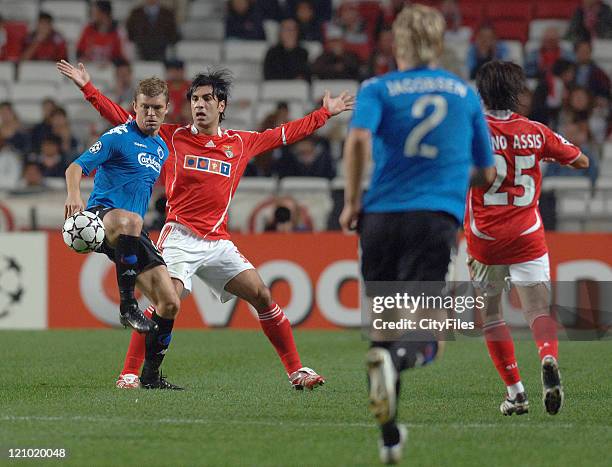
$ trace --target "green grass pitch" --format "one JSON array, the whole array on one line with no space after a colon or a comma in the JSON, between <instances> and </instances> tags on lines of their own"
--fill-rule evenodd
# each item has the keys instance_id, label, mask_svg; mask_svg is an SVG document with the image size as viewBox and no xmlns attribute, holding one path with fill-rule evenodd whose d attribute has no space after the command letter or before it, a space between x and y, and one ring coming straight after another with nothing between
<instances>
[{"instance_id":1,"label":"green grass pitch","mask_svg":"<svg viewBox=\"0 0 612 467\"><path fill-rule=\"evenodd\" d=\"M128 338L128 331L88 331L0 332L0 465L28 465L291 466L378 466L376 441L378 433L366 409L366 391L363 358L367 346L358 332L328 332L296 331L296 339L304 361L327 377L328 384L310 393L291 390L277 357L261 332L251 331L177 331L164 366L170 381L187 386L185 393L114 389ZM531 403L530 414L503 418L498 409L504 389L480 339L450 342L443 358L430 367L404 373L400 417L409 427L409 441L403 465L418 466L608 466L612 450L612 341L588 342L560 342L561 368L565 384L566 406L556 418L546 415L542 406L537 354L532 341L517 341L517 355ZM7 460L7 449L11 447L67 448L70 457L63 461L40 461Z\"/></svg>"}]
</instances>

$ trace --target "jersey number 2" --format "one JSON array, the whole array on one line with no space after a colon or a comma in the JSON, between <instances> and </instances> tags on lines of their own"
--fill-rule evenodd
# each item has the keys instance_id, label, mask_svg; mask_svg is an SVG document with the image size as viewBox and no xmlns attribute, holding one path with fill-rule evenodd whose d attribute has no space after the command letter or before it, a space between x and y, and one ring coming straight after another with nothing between
<instances>
[{"instance_id":1,"label":"jersey number 2","mask_svg":"<svg viewBox=\"0 0 612 467\"><path fill-rule=\"evenodd\" d=\"M448 105L444 97L437 95L425 95L416 100L412 107L411 116L416 119L422 119L428 106L432 105L434 108L433 112L414 127L405 140L404 151L404 155L407 157L419 156L432 159L438 156L438 147L420 142L433 129L438 126L447 115Z\"/></svg>"},{"instance_id":2,"label":"jersey number 2","mask_svg":"<svg viewBox=\"0 0 612 467\"><path fill-rule=\"evenodd\" d=\"M512 205L519 207L529 206L532 203L535 196L535 180L531 176L522 174L523 170L534 168L536 161L535 155L527 156L515 156L515 167L514 182L515 186L521 186L525 189L523 195L514 197ZM484 206L505 206L509 204L508 193L498 191L507 176L507 163L504 157L499 154L494 154L497 175L493 183L484 196Z\"/></svg>"}]
</instances>

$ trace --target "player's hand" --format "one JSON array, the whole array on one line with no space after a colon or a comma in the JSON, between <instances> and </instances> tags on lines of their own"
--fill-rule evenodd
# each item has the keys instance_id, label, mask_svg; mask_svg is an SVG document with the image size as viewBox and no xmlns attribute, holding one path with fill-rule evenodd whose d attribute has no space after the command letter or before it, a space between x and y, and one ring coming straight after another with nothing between
<instances>
[{"instance_id":1,"label":"player's hand","mask_svg":"<svg viewBox=\"0 0 612 467\"><path fill-rule=\"evenodd\" d=\"M338 97L332 98L329 90L326 90L323 99L323 106L329 111L332 116L338 115L340 113L344 111L353 110L355 101L355 97L351 95L346 91L342 92Z\"/></svg>"},{"instance_id":2,"label":"player's hand","mask_svg":"<svg viewBox=\"0 0 612 467\"><path fill-rule=\"evenodd\" d=\"M78 68L74 66L65 60L62 60L58 62L57 61L56 66L59 72L70 79L80 88L81 88L90 81L91 78L83 63L78 63Z\"/></svg>"},{"instance_id":3,"label":"player's hand","mask_svg":"<svg viewBox=\"0 0 612 467\"><path fill-rule=\"evenodd\" d=\"M357 204L353 205L345 203L344 207L341 213L339 220L340 225L344 233L351 233L357 229L357 224L361 207Z\"/></svg>"},{"instance_id":4,"label":"player's hand","mask_svg":"<svg viewBox=\"0 0 612 467\"><path fill-rule=\"evenodd\" d=\"M74 195L68 194L65 204L65 220L72 215L77 212L83 211L86 208L80 195Z\"/></svg>"}]
</instances>

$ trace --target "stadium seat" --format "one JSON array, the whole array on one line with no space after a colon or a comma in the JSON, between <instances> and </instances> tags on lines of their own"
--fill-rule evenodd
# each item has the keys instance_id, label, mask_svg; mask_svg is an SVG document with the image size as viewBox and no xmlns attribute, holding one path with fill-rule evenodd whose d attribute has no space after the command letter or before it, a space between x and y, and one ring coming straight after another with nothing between
<instances>
[{"instance_id":1,"label":"stadium seat","mask_svg":"<svg viewBox=\"0 0 612 467\"><path fill-rule=\"evenodd\" d=\"M311 95L312 101L316 103L321 100L326 90L329 90L332 96L336 96L345 90L355 96L359 88L359 82L354 80L313 80L311 88Z\"/></svg>"},{"instance_id":2,"label":"stadium seat","mask_svg":"<svg viewBox=\"0 0 612 467\"><path fill-rule=\"evenodd\" d=\"M533 17L540 19L549 18L570 19L573 15L578 6L578 2L574 0L557 0L553 1L540 1L534 2L534 6Z\"/></svg>"},{"instance_id":3,"label":"stadium seat","mask_svg":"<svg viewBox=\"0 0 612 467\"><path fill-rule=\"evenodd\" d=\"M208 69L210 67L215 67L219 64L211 62L191 61L187 61L185 64L185 74L188 79L192 79L196 74L201 73Z\"/></svg>"},{"instance_id":4,"label":"stadium seat","mask_svg":"<svg viewBox=\"0 0 612 467\"><path fill-rule=\"evenodd\" d=\"M241 181L230 206L228 224L231 231L240 231L245 233L249 231L249 220L253 211L262 203L273 198L276 193L277 187L277 180L274 178L252 177L244 177Z\"/></svg>"},{"instance_id":5,"label":"stadium seat","mask_svg":"<svg viewBox=\"0 0 612 467\"><path fill-rule=\"evenodd\" d=\"M0 0L0 10L5 20L24 21L30 23L34 23L38 17L39 9L39 4L38 0Z\"/></svg>"},{"instance_id":6,"label":"stadium seat","mask_svg":"<svg viewBox=\"0 0 612 467\"><path fill-rule=\"evenodd\" d=\"M222 43L215 41L181 41L177 43L176 48L177 54L180 59L187 61L196 61L213 63L217 63L221 62L222 50Z\"/></svg>"},{"instance_id":7,"label":"stadium seat","mask_svg":"<svg viewBox=\"0 0 612 467\"><path fill-rule=\"evenodd\" d=\"M57 71L55 62L45 61L24 61L26 62L21 62L18 68L18 81L21 83L50 83L59 84L63 79L62 75Z\"/></svg>"},{"instance_id":8,"label":"stadium seat","mask_svg":"<svg viewBox=\"0 0 612 467\"><path fill-rule=\"evenodd\" d=\"M79 22L72 19L66 19L60 18L54 21L54 26L63 36L67 42L76 44L80 38L83 28L83 24Z\"/></svg>"},{"instance_id":9,"label":"stadium seat","mask_svg":"<svg viewBox=\"0 0 612 467\"><path fill-rule=\"evenodd\" d=\"M0 62L0 82L4 83L5 85L9 85L13 83L15 79L15 65L11 62Z\"/></svg>"},{"instance_id":10,"label":"stadium seat","mask_svg":"<svg viewBox=\"0 0 612 467\"><path fill-rule=\"evenodd\" d=\"M255 82L237 82L233 88L230 97L230 105L227 111L227 121L223 123L223 127L237 129L252 130L257 126L257 122L254 122L254 111L255 107L258 102L259 90L259 83Z\"/></svg>"},{"instance_id":11,"label":"stadium seat","mask_svg":"<svg viewBox=\"0 0 612 467\"><path fill-rule=\"evenodd\" d=\"M308 51L308 58L311 63L317 58L323 53L323 44L318 41L304 41L300 44Z\"/></svg>"},{"instance_id":12,"label":"stadium seat","mask_svg":"<svg viewBox=\"0 0 612 467\"><path fill-rule=\"evenodd\" d=\"M604 145L603 152L599 168L599 176L604 177L612 177L612 143L607 141Z\"/></svg>"},{"instance_id":13,"label":"stadium seat","mask_svg":"<svg viewBox=\"0 0 612 467\"><path fill-rule=\"evenodd\" d=\"M612 61L612 39L593 39L593 59L596 61L603 61L607 62Z\"/></svg>"},{"instance_id":14,"label":"stadium seat","mask_svg":"<svg viewBox=\"0 0 612 467\"><path fill-rule=\"evenodd\" d=\"M16 82L10 88L10 92L11 100L15 102L26 103L36 103L40 106L41 100L46 97L55 98L57 97L57 91L58 87L56 84L42 83L28 83Z\"/></svg>"},{"instance_id":15,"label":"stadium seat","mask_svg":"<svg viewBox=\"0 0 612 467\"><path fill-rule=\"evenodd\" d=\"M276 100L274 101L291 100L306 101L310 99L310 87L308 82L303 80L270 80L268 81L264 81L261 85L261 99L266 100Z\"/></svg>"},{"instance_id":16,"label":"stadium seat","mask_svg":"<svg viewBox=\"0 0 612 467\"><path fill-rule=\"evenodd\" d=\"M188 19L180 27L182 38L186 40L223 40L225 35L225 26L223 21L215 19L213 20L197 20Z\"/></svg>"},{"instance_id":17,"label":"stadium seat","mask_svg":"<svg viewBox=\"0 0 612 467\"><path fill-rule=\"evenodd\" d=\"M470 2L463 1L458 3L461 9L462 19L462 24L469 27L475 32L483 22L484 17L483 4L480 0L474 0Z\"/></svg>"},{"instance_id":18,"label":"stadium seat","mask_svg":"<svg viewBox=\"0 0 612 467\"><path fill-rule=\"evenodd\" d=\"M266 42L270 45L274 45L278 43L279 39L279 32L280 26L278 22L274 20L265 20L263 23L264 30L266 38Z\"/></svg>"},{"instance_id":19,"label":"stadium seat","mask_svg":"<svg viewBox=\"0 0 612 467\"><path fill-rule=\"evenodd\" d=\"M77 21L83 24L87 22L89 18L88 6L87 2L76 0L49 0L41 2L41 10L51 14L55 18L61 18L65 20L70 19Z\"/></svg>"},{"instance_id":20,"label":"stadium seat","mask_svg":"<svg viewBox=\"0 0 612 467\"><path fill-rule=\"evenodd\" d=\"M494 21L498 19L512 19L524 21L525 23L529 22L532 16L532 2L528 0L529 1L514 0L509 8L508 1L502 0L493 0L486 3L484 7L484 16L489 20Z\"/></svg>"},{"instance_id":21,"label":"stadium seat","mask_svg":"<svg viewBox=\"0 0 612 467\"><path fill-rule=\"evenodd\" d=\"M261 80L262 76L261 63L256 64L252 62L244 61L227 61L229 62L224 62L223 66L231 71L234 77L235 81L243 81L256 82Z\"/></svg>"},{"instance_id":22,"label":"stadium seat","mask_svg":"<svg viewBox=\"0 0 612 467\"><path fill-rule=\"evenodd\" d=\"M313 222L313 226L314 230L319 231L326 229L327 221L332 207L330 183L327 179L315 177L286 177L280 180L279 187L279 195L284 196L290 196L295 199L298 203L306 208Z\"/></svg>"},{"instance_id":23,"label":"stadium seat","mask_svg":"<svg viewBox=\"0 0 612 467\"><path fill-rule=\"evenodd\" d=\"M30 102L22 101L13 101L13 107L19 118L24 124L31 125L39 123L42 121L42 107L40 102L28 101Z\"/></svg>"},{"instance_id":24,"label":"stadium seat","mask_svg":"<svg viewBox=\"0 0 612 467\"><path fill-rule=\"evenodd\" d=\"M591 193L591 181L587 177L581 176L566 177L560 176L558 177L544 177L542 183L542 191L554 191L556 200L557 224L557 229L565 231L582 231L585 226L585 222L588 217L588 203Z\"/></svg>"},{"instance_id":25,"label":"stadium seat","mask_svg":"<svg viewBox=\"0 0 612 467\"><path fill-rule=\"evenodd\" d=\"M225 12L225 4L223 0L194 0L189 6L188 18L193 19L204 19L217 18L222 22Z\"/></svg>"},{"instance_id":26,"label":"stadium seat","mask_svg":"<svg viewBox=\"0 0 612 467\"><path fill-rule=\"evenodd\" d=\"M164 66L162 62L145 61L136 61L132 64L134 79L136 80L140 80L151 77L151 76L164 77L165 73Z\"/></svg>"},{"instance_id":27,"label":"stadium seat","mask_svg":"<svg viewBox=\"0 0 612 467\"><path fill-rule=\"evenodd\" d=\"M504 19L496 19L492 21L492 23L498 37L505 40L517 40L524 43L528 38L528 22L523 19L513 19L515 18L508 19L502 18Z\"/></svg>"},{"instance_id":28,"label":"stadium seat","mask_svg":"<svg viewBox=\"0 0 612 467\"><path fill-rule=\"evenodd\" d=\"M512 40L505 41L507 46L509 55L509 60L519 65L523 66L524 61L523 54L523 45L520 41Z\"/></svg>"},{"instance_id":29,"label":"stadium seat","mask_svg":"<svg viewBox=\"0 0 612 467\"><path fill-rule=\"evenodd\" d=\"M94 63L88 62L86 66L89 72L92 77L92 80L97 87L101 87L110 88L114 85L115 81L115 71L113 66L99 63ZM68 82L65 79L64 82Z\"/></svg>"},{"instance_id":30,"label":"stadium seat","mask_svg":"<svg viewBox=\"0 0 612 467\"><path fill-rule=\"evenodd\" d=\"M78 119L79 121L94 122L98 122L101 118L100 114L86 101L74 101L68 102L65 105L66 110L70 119Z\"/></svg>"},{"instance_id":31,"label":"stadium seat","mask_svg":"<svg viewBox=\"0 0 612 467\"><path fill-rule=\"evenodd\" d=\"M568 20L558 19L539 19L529 22L529 40L541 41L541 40L545 30L550 27L553 26L557 28L561 36L565 35L569 24Z\"/></svg>"},{"instance_id":32,"label":"stadium seat","mask_svg":"<svg viewBox=\"0 0 612 467\"><path fill-rule=\"evenodd\" d=\"M112 12L113 18L117 21L124 23L128 18L130 13L133 8L138 5L138 2L133 0L112 0Z\"/></svg>"},{"instance_id":33,"label":"stadium seat","mask_svg":"<svg viewBox=\"0 0 612 467\"><path fill-rule=\"evenodd\" d=\"M260 63L263 61L266 52L269 46L265 41L247 41L230 39L226 41L225 54L225 58L229 61L233 60L248 61Z\"/></svg>"},{"instance_id":34,"label":"stadium seat","mask_svg":"<svg viewBox=\"0 0 612 467\"><path fill-rule=\"evenodd\" d=\"M84 100L83 95L77 87L71 82L64 82L59 85L57 93L57 100L63 104L70 102L80 102Z\"/></svg>"},{"instance_id":35,"label":"stadium seat","mask_svg":"<svg viewBox=\"0 0 612 467\"><path fill-rule=\"evenodd\" d=\"M524 52L526 57L533 51L538 49L541 45L541 41L528 40L525 44ZM562 40L560 42L560 47L568 53L573 53L573 46L571 42Z\"/></svg>"},{"instance_id":36,"label":"stadium seat","mask_svg":"<svg viewBox=\"0 0 612 467\"><path fill-rule=\"evenodd\" d=\"M8 86L2 83L0 83L0 102L2 102L8 100L9 96Z\"/></svg>"}]
</instances>

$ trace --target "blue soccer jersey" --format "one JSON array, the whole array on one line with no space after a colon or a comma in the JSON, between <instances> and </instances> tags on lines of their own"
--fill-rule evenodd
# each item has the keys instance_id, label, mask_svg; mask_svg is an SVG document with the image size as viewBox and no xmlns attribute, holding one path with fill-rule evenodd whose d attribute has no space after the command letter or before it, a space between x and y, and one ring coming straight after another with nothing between
<instances>
[{"instance_id":1,"label":"blue soccer jersey","mask_svg":"<svg viewBox=\"0 0 612 467\"><path fill-rule=\"evenodd\" d=\"M357 96L351 127L370 130L372 134L374 168L371 181L363 200L363 212L397 212L422 210L447 212L462 222L471 166L488 167L493 165L493 161L489 131L478 96L464 81L443 69L417 68L409 70L393 72L364 82Z\"/></svg>"},{"instance_id":2,"label":"blue soccer jersey","mask_svg":"<svg viewBox=\"0 0 612 467\"><path fill-rule=\"evenodd\" d=\"M96 169L93 190L88 201L87 207L100 206L118 208L137 213L143 218L147 210L153 187L160 174L162 166L168 156L168 148L160 136L149 136L142 132L134 120L126 124L120 125L103 134L98 141L94 144L74 162L81 166L85 175Z\"/></svg>"}]
</instances>

